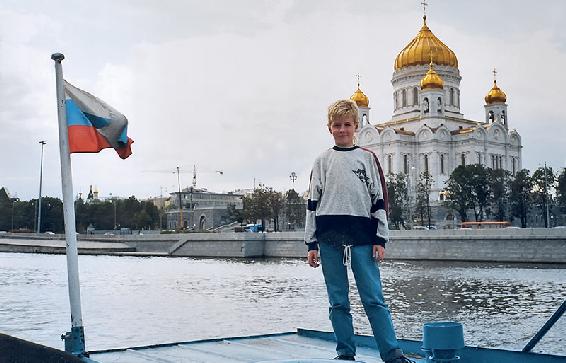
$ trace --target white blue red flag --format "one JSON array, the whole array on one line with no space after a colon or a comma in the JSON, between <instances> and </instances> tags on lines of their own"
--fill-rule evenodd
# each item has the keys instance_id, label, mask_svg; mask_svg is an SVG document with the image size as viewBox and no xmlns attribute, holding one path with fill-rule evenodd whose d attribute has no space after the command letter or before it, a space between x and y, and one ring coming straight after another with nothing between
<instances>
[{"instance_id":1,"label":"white blue red flag","mask_svg":"<svg viewBox=\"0 0 566 363\"><path fill-rule=\"evenodd\" d=\"M64 83L65 97L66 115L68 130L69 147L70 153L97 153L106 148L114 148L121 158L125 159L131 155L131 145L134 141L127 136L127 128L128 122L125 116L103 101L65 81Z\"/></svg>"}]
</instances>

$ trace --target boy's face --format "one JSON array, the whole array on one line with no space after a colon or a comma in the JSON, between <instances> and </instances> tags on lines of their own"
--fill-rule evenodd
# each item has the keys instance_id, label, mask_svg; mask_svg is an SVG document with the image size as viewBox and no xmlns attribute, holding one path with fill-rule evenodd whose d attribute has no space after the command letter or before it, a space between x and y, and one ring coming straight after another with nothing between
<instances>
[{"instance_id":1,"label":"boy's face","mask_svg":"<svg viewBox=\"0 0 566 363\"><path fill-rule=\"evenodd\" d=\"M354 135L356 128L356 124L351 116L342 116L334 119L329 128L330 132L334 138L336 146L343 147L349 147L353 146L354 142Z\"/></svg>"}]
</instances>

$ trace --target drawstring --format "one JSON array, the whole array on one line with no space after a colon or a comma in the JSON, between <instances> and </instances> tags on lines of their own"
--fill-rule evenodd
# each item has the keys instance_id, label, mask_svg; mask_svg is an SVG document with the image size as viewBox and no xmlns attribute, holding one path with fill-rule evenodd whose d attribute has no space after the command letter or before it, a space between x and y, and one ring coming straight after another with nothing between
<instances>
[{"instance_id":1,"label":"drawstring","mask_svg":"<svg viewBox=\"0 0 566 363\"><path fill-rule=\"evenodd\" d=\"M352 245L344 245L344 249L343 262L344 266L350 266L351 268L351 249Z\"/></svg>"}]
</instances>

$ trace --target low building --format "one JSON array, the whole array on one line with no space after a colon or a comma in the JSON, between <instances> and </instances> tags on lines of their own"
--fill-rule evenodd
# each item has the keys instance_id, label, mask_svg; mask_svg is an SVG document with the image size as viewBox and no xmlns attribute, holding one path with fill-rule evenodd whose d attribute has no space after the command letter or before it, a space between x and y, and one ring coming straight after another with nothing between
<instances>
[{"instance_id":1,"label":"low building","mask_svg":"<svg viewBox=\"0 0 566 363\"><path fill-rule=\"evenodd\" d=\"M184 228L199 230L207 230L231 223L229 214L228 207L232 206L237 210L243 210L243 193L234 192L222 193L209 192L206 188L198 188L188 187L179 192L170 193L171 209L166 212L168 229L179 229L180 225Z\"/></svg>"}]
</instances>

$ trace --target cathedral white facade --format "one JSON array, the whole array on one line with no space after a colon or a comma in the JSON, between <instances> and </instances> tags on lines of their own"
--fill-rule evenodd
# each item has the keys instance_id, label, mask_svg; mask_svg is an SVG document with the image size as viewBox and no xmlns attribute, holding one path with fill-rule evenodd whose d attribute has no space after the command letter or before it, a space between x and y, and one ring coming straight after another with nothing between
<instances>
[{"instance_id":1,"label":"cathedral white facade","mask_svg":"<svg viewBox=\"0 0 566 363\"><path fill-rule=\"evenodd\" d=\"M391 120L376 124L371 124L369 100L359 87L351 97L358 105L360 112L360 127L357 135L358 145L369 148L377 154L385 173L403 173L407 175L410 195L414 196L419 177L423 172L428 171L432 185L431 204L436 206L443 197L442 192L451 173L458 165L479 163L490 168L507 170L514 174L521 169L521 138L517 131L510 129L505 93L498 87L495 80L485 99L485 119L480 121L466 119L460 109L460 74L456 55L431 32L427 25L425 15L422 28L416 36L397 56L391 82L393 86L393 114Z\"/></svg>"}]
</instances>

